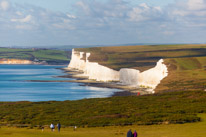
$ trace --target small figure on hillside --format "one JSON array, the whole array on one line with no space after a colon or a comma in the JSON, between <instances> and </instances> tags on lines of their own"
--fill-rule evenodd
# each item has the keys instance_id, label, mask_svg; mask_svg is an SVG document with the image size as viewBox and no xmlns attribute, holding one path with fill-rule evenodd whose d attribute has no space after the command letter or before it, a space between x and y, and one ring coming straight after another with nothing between
<instances>
[{"instance_id":1,"label":"small figure on hillside","mask_svg":"<svg viewBox=\"0 0 206 137\"><path fill-rule=\"evenodd\" d=\"M74 126L74 131L76 131L77 127L78 126Z\"/></svg>"},{"instance_id":2,"label":"small figure on hillside","mask_svg":"<svg viewBox=\"0 0 206 137\"><path fill-rule=\"evenodd\" d=\"M41 126L42 133L44 130L44 126Z\"/></svg>"},{"instance_id":3,"label":"small figure on hillside","mask_svg":"<svg viewBox=\"0 0 206 137\"><path fill-rule=\"evenodd\" d=\"M57 124L58 132L60 132L61 126L61 124L59 123Z\"/></svg>"},{"instance_id":4,"label":"small figure on hillside","mask_svg":"<svg viewBox=\"0 0 206 137\"><path fill-rule=\"evenodd\" d=\"M138 135L135 129L134 132L133 137L137 137Z\"/></svg>"},{"instance_id":5,"label":"small figure on hillside","mask_svg":"<svg viewBox=\"0 0 206 137\"><path fill-rule=\"evenodd\" d=\"M133 135L131 129L127 132L127 137L133 137Z\"/></svg>"},{"instance_id":6,"label":"small figure on hillside","mask_svg":"<svg viewBox=\"0 0 206 137\"><path fill-rule=\"evenodd\" d=\"M53 123L52 122L50 126L52 133L54 131L55 127Z\"/></svg>"}]
</instances>

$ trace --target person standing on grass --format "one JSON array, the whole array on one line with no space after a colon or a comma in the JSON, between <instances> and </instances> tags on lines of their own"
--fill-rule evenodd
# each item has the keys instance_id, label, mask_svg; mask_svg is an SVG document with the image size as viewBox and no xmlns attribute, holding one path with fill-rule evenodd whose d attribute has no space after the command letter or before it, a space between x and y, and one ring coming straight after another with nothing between
<instances>
[{"instance_id":1,"label":"person standing on grass","mask_svg":"<svg viewBox=\"0 0 206 137\"><path fill-rule=\"evenodd\" d=\"M57 124L58 132L60 132L61 124L59 123Z\"/></svg>"},{"instance_id":2,"label":"person standing on grass","mask_svg":"<svg viewBox=\"0 0 206 137\"><path fill-rule=\"evenodd\" d=\"M52 133L54 131L55 127L53 123L52 122L50 126Z\"/></svg>"},{"instance_id":3,"label":"person standing on grass","mask_svg":"<svg viewBox=\"0 0 206 137\"><path fill-rule=\"evenodd\" d=\"M127 137L133 137L133 135L131 129L127 132Z\"/></svg>"},{"instance_id":4,"label":"person standing on grass","mask_svg":"<svg viewBox=\"0 0 206 137\"><path fill-rule=\"evenodd\" d=\"M77 127L78 126L74 126L74 129L72 130L76 131Z\"/></svg>"},{"instance_id":5,"label":"person standing on grass","mask_svg":"<svg viewBox=\"0 0 206 137\"><path fill-rule=\"evenodd\" d=\"M44 130L44 126L41 126L42 133Z\"/></svg>"},{"instance_id":6,"label":"person standing on grass","mask_svg":"<svg viewBox=\"0 0 206 137\"><path fill-rule=\"evenodd\" d=\"M135 129L134 132L133 137L137 137L138 135Z\"/></svg>"}]
</instances>

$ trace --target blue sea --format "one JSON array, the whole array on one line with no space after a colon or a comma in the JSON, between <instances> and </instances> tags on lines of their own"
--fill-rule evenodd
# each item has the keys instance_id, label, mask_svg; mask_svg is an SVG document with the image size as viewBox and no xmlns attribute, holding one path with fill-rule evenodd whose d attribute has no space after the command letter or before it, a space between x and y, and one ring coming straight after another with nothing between
<instances>
[{"instance_id":1,"label":"blue sea","mask_svg":"<svg viewBox=\"0 0 206 137\"><path fill-rule=\"evenodd\" d=\"M56 66L34 65L0 65L0 102L11 101L30 101L34 102L43 101L56 101L73 100L77 100L87 98L99 98L112 96L111 95L115 92L120 90L116 89L100 88L95 87L85 86L81 86L77 83L65 82L31 82L28 80L56 80L54 81L63 80L72 80L68 78L61 78L56 76L61 76L66 74L61 70L56 68L63 68L67 66Z\"/></svg>"}]
</instances>

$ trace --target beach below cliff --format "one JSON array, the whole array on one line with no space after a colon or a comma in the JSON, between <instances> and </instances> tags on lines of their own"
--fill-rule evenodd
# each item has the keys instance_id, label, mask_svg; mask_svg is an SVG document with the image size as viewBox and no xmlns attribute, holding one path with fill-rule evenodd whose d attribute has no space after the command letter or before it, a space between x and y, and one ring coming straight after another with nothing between
<instances>
[{"instance_id":1,"label":"beach below cliff","mask_svg":"<svg viewBox=\"0 0 206 137\"><path fill-rule=\"evenodd\" d=\"M60 76L59 77L68 78L72 79L67 81L68 82L80 83L81 86L101 87L102 88L118 89L121 91L117 92L114 92L112 96L133 96L140 95L151 94L150 90L149 93L147 88L143 88L133 87L126 85L124 85L117 81L105 82L104 82L93 80L88 79L88 77L84 76L83 77L83 72L80 71L75 69L62 68L62 70L68 75Z\"/></svg>"},{"instance_id":2,"label":"beach below cliff","mask_svg":"<svg viewBox=\"0 0 206 137\"><path fill-rule=\"evenodd\" d=\"M59 76L55 76L55 77L64 78L68 78L68 80L27 80L25 81L32 82L64 82L75 83L79 83L79 86L83 86L94 87L103 88L114 89L115 92L110 96L133 96L142 95L151 94L151 91L147 91L149 90L146 88L140 87L142 88L127 86L129 85L124 85L121 83L117 81L115 81L105 82L88 79L89 78L85 76L84 77L83 72L80 71L75 69L61 68L56 68L64 71L64 75ZM116 91L117 88L120 91Z\"/></svg>"}]
</instances>

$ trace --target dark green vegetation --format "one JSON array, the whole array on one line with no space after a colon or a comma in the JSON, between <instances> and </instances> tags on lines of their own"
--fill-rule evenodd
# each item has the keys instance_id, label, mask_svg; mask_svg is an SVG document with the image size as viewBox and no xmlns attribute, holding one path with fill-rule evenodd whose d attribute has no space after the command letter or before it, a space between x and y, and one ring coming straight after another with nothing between
<instances>
[{"instance_id":1,"label":"dark green vegetation","mask_svg":"<svg viewBox=\"0 0 206 137\"><path fill-rule=\"evenodd\" d=\"M151 68L155 66L157 61L162 58L165 62L164 63L168 66L169 74L161 83L156 89L155 92L176 91L201 90L206 90L206 44L200 44L198 45L159 45L137 46L130 46L108 47L89 48L81 49L75 49L79 51L90 52L92 57L89 57L89 60L94 62L98 62L98 63L113 69L118 70L122 68L132 68L137 69L141 71L144 71Z\"/></svg>"},{"instance_id":2,"label":"dark green vegetation","mask_svg":"<svg viewBox=\"0 0 206 137\"><path fill-rule=\"evenodd\" d=\"M167 123L183 123L200 121L200 118L196 115L199 113L206 113L206 92L202 91L190 91L186 92L179 92L159 93L154 95L140 96L119 97L115 97L100 99L86 99L78 101L71 101L57 102L53 101L47 102L8 102L0 103L0 124L21 124L42 125L46 124L47 125L53 122L57 123L59 120L63 125L94 126L121 125L127 125L131 124L140 125L161 124Z\"/></svg>"},{"instance_id":3,"label":"dark green vegetation","mask_svg":"<svg viewBox=\"0 0 206 137\"><path fill-rule=\"evenodd\" d=\"M49 64L67 64L69 63L69 59L67 58L70 58L70 52L66 51L59 50L43 49L22 49L4 48L0 48L0 59L22 59L34 61L36 60L41 61L45 61Z\"/></svg>"}]
</instances>

